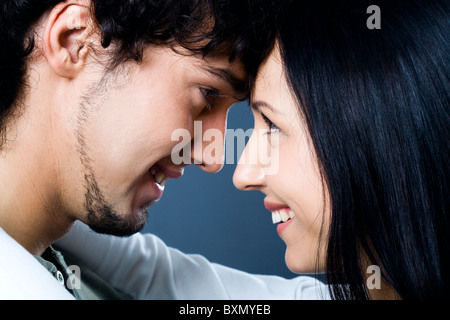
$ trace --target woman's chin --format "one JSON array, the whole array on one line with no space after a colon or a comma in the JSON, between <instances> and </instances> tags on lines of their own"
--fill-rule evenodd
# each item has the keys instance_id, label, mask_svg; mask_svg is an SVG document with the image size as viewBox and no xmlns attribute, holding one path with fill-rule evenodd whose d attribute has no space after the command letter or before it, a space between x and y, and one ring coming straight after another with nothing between
<instances>
[{"instance_id":1,"label":"woman's chin","mask_svg":"<svg viewBox=\"0 0 450 320\"><path fill-rule=\"evenodd\" d=\"M317 250L313 252L310 252L306 250L302 250L298 248L291 248L288 246L285 253L285 261L286 265L290 271L296 274L314 274L318 273L323 272L323 268L319 262L319 269L317 263Z\"/></svg>"}]
</instances>

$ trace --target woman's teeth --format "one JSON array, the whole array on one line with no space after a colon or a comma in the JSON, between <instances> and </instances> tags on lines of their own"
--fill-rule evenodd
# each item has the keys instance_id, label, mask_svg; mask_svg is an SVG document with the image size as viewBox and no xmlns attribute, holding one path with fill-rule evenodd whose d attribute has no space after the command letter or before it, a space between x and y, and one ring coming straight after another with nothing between
<instances>
[{"instance_id":1,"label":"woman's teeth","mask_svg":"<svg viewBox=\"0 0 450 320\"><path fill-rule=\"evenodd\" d=\"M164 187L168 179L162 172L156 172L158 171L154 168L153 167L150 171L150 172L153 176L157 184L158 184L162 187Z\"/></svg>"},{"instance_id":2,"label":"woman's teeth","mask_svg":"<svg viewBox=\"0 0 450 320\"><path fill-rule=\"evenodd\" d=\"M294 212L291 210L279 210L272 212L272 218L273 224L276 224L281 222L285 222L294 217Z\"/></svg>"}]
</instances>

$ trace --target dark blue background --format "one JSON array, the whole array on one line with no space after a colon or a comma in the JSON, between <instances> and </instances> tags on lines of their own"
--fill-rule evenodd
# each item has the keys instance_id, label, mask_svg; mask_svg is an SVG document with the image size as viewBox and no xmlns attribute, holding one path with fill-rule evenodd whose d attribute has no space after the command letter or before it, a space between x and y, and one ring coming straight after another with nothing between
<instances>
[{"instance_id":1,"label":"dark blue background","mask_svg":"<svg viewBox=\"0 0 450 320\"><path fill-rule=\"evenodd\" d=\"M225 164L223 169L218 173L209 175L195 166L186 167L184 177L178 180L171 180L167 183L163 198L149 210L149 219L143 233L150 232L157 235L169 245L187 253L196 253L201 254L211 261L256 274L272 274L290 278L296 276L286 266L284 261L285 245L276 232L276 227L272 224L271 215L264 207L263 200L265 196L260 191L239 191L233 184L232 179L238 158L236 154L234 164ZM245 130L253 127L253 117L250 109L246 103L239 103L232 107L229 113L228 128L233 129L241 128Z\"/></svg>"}]
</instances>

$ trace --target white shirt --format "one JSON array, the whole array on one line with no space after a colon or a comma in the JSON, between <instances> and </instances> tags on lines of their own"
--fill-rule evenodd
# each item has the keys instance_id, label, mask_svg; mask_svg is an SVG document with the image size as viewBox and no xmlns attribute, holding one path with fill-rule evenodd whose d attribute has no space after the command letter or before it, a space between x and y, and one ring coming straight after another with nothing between
<instances>
[{"instance_id":1,"label":"white shirt","mask_svg":"<svg viewBox=\"0 0 450 320\"><path fill-rule=\"evenodd\" d=\"M36 258L10 236L0 227L0 300L69 300L74 298L36 259Z\"/></svg>"},{"instance_id":2,"label":"white shirt","mask_svg":"<svg viewBox=\"0 0 450 320\"><path fill-rule=\"evenodd\" d=\"M128 238L122 238L98 234L92 231L83 223L77 222L72 230L54 245L72 255L113 286L137 299L180 300L254 300L329 299L328 288L314 277L304 275L291 279L286 279L276 276L254 275L210 262L204 257L199 255L185 254L176 249L168 247L162 240L151 234L136 234Z\"/></svg>"}]
</instances>

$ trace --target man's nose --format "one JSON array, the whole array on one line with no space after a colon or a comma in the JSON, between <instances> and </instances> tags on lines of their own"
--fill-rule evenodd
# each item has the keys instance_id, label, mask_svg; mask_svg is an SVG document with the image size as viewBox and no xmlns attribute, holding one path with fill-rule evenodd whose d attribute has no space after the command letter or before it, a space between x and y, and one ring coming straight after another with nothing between
<instances>
[{"instance_id":1,"label":"man's nose","mask_svg":"<svg viewBox=\"0 0 450 320\"><path fill-rule=\"evenodd\" d=\"M195 125L197 133L195 134L191 152L193 163L206 172L211 173L217 173L223 168L225 157L225 138L228 112L229 108L225 110L220 110L214 113L210 113L201 118Z\"/></svg>"},{"instance_id":2,"label":"man's nose","mask_svg":"<svg viewBox=\"0 0 450 320\"><path fill-rule=\"evenodd\" d=\"M252 135L249 141L242 154L233 176L233 182L237 189L246 191L251 190L259 190L265 186L265 174L263 169L257 161L252 161L252 159L255 159L255 135Z\"/></svg>"}]
</instances>

